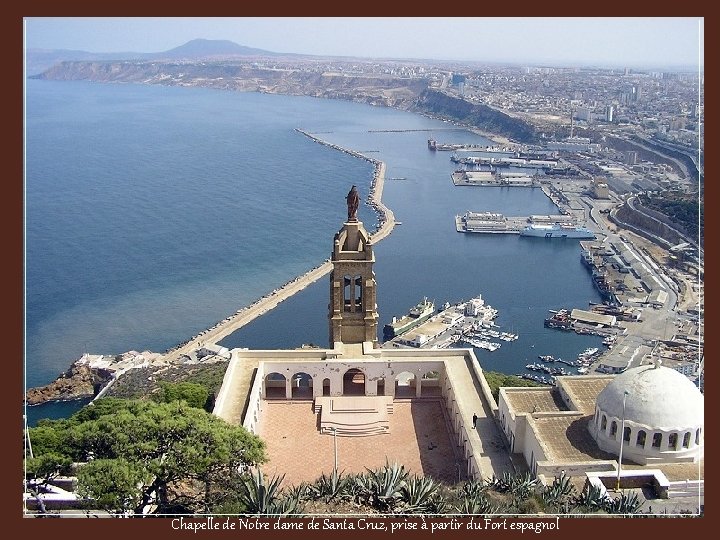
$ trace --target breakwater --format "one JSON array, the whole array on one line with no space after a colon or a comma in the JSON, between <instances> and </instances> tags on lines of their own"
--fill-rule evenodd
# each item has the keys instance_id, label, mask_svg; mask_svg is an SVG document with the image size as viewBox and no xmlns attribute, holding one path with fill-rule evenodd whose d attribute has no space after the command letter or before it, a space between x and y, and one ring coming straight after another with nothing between
<instances>
[{"instance_id":1,"label":"breakwater","mask_svg":"<svg viewBox=\"0 0 720 540\"><path fill-rule=\"evenodd\" d=\"M162 359L168 362L174 361L196 349L206 345L215 344L234 332L275 307L282 302L328 274L333 266L328 258L325 262L287 283L211 327L194 336L185 342L167 351ZM295 131L318 143L360 159L366 160L374 165L375 169L367 204L373 208L378 216L379 227L369 236L374 244L389 235L395 225L394 213L382 203L382 197L386 167L384 162L324 140L297 127Z\"/></svg>"},{"instance_id":2,"label":"breakwater","mask_svg":"<svg viewBox=\"0 0 720 540\"><path fill-rule=\"evenodd\" d=\"M360 152L354 151L329 142L299 128L295 128L296 131L316 142L352 156L369 162L374 164L375 170L369 194L368 195L367 204L373 208L378 216L379 227L370 235L372 241L377 242L388 236L396 224L393 212L386 206L382 203L382 193L384 185L386 167L384 162L367 156Z\"/></svg>"}]
</instances>

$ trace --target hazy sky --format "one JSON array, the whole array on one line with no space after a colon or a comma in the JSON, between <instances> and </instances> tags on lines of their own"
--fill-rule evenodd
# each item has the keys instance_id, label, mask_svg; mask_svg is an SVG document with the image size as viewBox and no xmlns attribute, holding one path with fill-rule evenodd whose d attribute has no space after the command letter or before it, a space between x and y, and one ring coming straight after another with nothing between
<instances>
[{"instance_id":1,"label":"hazy sky","mask_svg":"<svg viewBox=\"0 0 720 540\"><path fill-rule=\"evenodd\" d=\"M679 18L661 17L635 18L481 18L475 17L453 18L332 18L309 17L305 18L26 18L26 45L31 48L73 49L94 52L158 52L170 49L196 38L231 40L239 44L273 51L323 55L488 61L530 63L663 67L703 65L704 59L704 21L696 17Z\"/></svg>"}]
</instances>

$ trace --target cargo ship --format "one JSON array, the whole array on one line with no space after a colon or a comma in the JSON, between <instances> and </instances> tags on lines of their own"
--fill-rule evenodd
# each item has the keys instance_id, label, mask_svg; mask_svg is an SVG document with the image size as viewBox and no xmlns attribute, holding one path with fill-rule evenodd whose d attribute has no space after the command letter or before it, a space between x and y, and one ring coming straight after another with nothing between
<instances>
[{"instance_id":1,"label":"cargo ship","mask_svg":"<svg viewBox=\"0 0 720 540\"><path fill-rule=\"evenodd\" d=\"M525 227L519 232L521 236L548 238L562 238L585 239L595 239L594 233L585 227L556 223L554 224L532 224Z\"/></svg>"},{"instance_id":2,"label":"cargo ship","mask_svg":"<svg viewBox=\"0 0 720 540\"><path fill-rule=\"evenodd\" d=\"M425 297L422 301L412 308L407 315L399 319L393 318L392 322L385 325L383 329L384 339L389 340L406 332L425 321L433 315L435 311L435 305Z\"/></svg>"}]
</instances>

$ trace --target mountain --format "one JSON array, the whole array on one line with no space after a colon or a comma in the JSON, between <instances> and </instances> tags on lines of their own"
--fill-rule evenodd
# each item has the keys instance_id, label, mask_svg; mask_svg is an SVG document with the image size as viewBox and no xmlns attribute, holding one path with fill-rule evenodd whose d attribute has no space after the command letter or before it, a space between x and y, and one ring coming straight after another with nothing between
<instances>
[{"instance_id":1,"label":"mountain","mask_svg":"<svg viewBox=\"0 0 720 540\"><path fill-rule=\"evenodd\" d=\"M152 59L198 59L216 57L251 56L279 56L279 53L269 51L240 45L228 40L220 40L194 39L180 46L165 52L150 55Z\"/></svg>"},{"instance_id":2,"label":"mountain","mask_svg":"<svg viewBox=\"0 0 720 540\"><path fill-rule=\"evenodd\" d=\"M243 46L228 40L195 39L175 48L163 52L153 53L124 52L108 53L95 53L86 51L59 49L26 49L26 67L28 76L41 73L56 64L65 61L109 61L132 60L150 61L159 60L195 60L255 56L261 57L276 56L299 56L291 53L279 53Z\"/></svg>"}]
</instances>

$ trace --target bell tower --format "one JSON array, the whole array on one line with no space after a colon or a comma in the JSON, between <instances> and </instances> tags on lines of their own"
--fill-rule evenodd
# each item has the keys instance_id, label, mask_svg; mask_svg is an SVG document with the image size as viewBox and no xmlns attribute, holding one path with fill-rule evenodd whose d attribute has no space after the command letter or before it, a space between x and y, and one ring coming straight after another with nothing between
<instances>
[{"instance_id":1,"label":"bell tower","mask_svg":"<svg viewBox=\"0 0 720 540\"><path fill-rule=\"evenodd\" d=\"M378 318L376 302L376 285L373 267L375 260L371 242L369 236L362 223L357 218L357 209L359 197L354 185L347 197L348 205L348 220L334 237L334 242L331 260L333 266L330 276L329 333L330 346L334 348L336 343L355 344L370 342L374 348L377 344L377 330Z\"/></svg>"}]
</instances>

